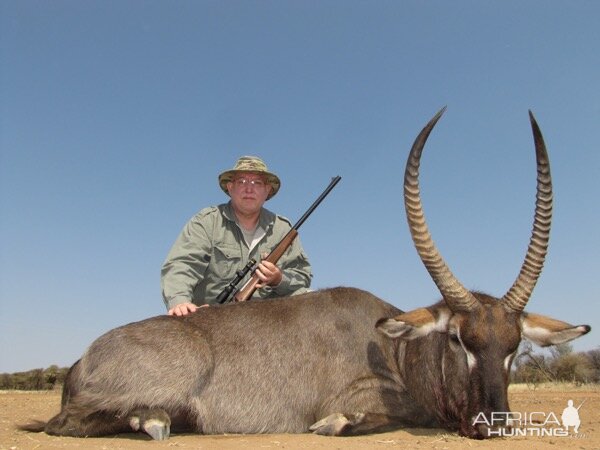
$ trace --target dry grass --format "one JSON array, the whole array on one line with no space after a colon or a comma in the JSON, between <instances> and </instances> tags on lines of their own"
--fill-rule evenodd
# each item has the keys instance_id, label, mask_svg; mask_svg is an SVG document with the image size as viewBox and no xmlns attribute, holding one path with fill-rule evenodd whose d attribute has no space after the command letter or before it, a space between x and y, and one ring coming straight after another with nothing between
<instances>
[{"instance_id":1,"label":"dry grass","mask_svg":"<svg viewBox=\"0 0 600 450\"><path fill-rule=\"evenodd\" d=\"M574 392L572 391L589 392L600 392L600 384L594 383L587 384L567 382L545 382L543 383L513 383L509 385L509 392L535 391Z\"/></svg>"},{"instance_id":2,"label":"dry grass","mask_svg":"<svg viewBox=\"0 0 600 450\"><path fill-rule=\"evenodd\" d=\"M600 449L600 385L576 385L569 383L545 383L537 385L515 384L509 390L511 409L518 412L542 411L559 415L569 399L582 406L580 416L582 421L580 433L567 438L528 436L498 438L482 441L468 439L442 429L408 428L377 434L335 438L310 434L222 435L175 434L167 441L150 441L149 437L142 434L126 433L118 435L84 439L48 435L44 433L31 433L20 431L16 425L36 420L47 420L60 410L61 395L59 391L4 391L0 396L0 450L39 450L43 449L106 450L171 450L175 448L181 450L217 449L228 450L244 450L250 448L313 450L378 450L387 448L463 450L468 447L477 450L530 450L534 449L563 450Z\"/></svg>"}]
</instances>

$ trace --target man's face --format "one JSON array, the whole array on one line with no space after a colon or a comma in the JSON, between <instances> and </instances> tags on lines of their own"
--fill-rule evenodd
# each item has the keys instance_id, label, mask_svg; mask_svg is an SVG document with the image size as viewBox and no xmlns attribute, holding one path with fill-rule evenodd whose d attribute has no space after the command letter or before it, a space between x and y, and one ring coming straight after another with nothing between
<instances>
[{"instance_id":1,"label":"man's face","mask_svg":"<svg viewBox=\"0 0 600 450\"><path fill-rule=\"evenodd\" d=\"M227 188L235 211L244 215L254 214L259 211L266 200L272 188L266 181L262 175L253 173L238 173L231 182L227 183Z\"/></svg>"}]
</instances>

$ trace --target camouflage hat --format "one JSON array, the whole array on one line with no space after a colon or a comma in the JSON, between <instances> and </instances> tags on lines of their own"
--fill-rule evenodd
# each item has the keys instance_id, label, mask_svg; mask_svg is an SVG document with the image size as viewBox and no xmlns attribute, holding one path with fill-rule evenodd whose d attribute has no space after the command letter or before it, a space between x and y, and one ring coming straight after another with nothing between
<instances>
[{"instance_id":1,"label":"camouflage hat","mask_svg":"<svg viewBox=\"0 0 600 450\"><path fill-rule=\"evenodd\" d=\"M281 182L278 176L268 171L266 164L259 158L255 156L242 156L237 161L233 169L221 173L218 178L221 189L228 195L229 195L226 184L232 180L237 173L243 172L260 174L264 176L267 182L271 187L271 191L268 196L267 200L273 197L278 191L281 185Z\"/></svg>"}]
</instances>

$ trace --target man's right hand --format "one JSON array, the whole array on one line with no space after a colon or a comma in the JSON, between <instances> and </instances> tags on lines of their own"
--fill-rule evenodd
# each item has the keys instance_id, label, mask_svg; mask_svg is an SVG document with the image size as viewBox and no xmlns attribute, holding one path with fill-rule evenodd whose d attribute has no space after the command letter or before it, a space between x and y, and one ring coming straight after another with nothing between
<instances>
[{"instance_id":1,"label":"man's right hand","mask_svg":"<svg viewBox=\"0 0 600 450\"><path fill-rule=\"evenodd\" d=\"M199 307L190 302L189 302L179 304L168 310L168 315L173 316L184 316L190 313L195 312Z\"/></svg>"}]
</instances>

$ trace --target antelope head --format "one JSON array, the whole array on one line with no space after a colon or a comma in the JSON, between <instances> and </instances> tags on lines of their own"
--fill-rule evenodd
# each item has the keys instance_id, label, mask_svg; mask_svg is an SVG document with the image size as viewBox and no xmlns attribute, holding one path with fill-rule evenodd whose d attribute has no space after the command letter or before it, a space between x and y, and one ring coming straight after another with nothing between
<instances>
[{"instance_id":1,"label":"antelope head","mask_svg":"<svg viewBox=\"0 0 600 450\"><path fill-rule=\"evenodd\" d=\"M445 107L433 117L416 138L409 155L405 171L404 186L405 209L412 238L419 256L442 295L442 301L430 307L417 309L379 322L377 328L389 337L405 342L404 367L407 385L412 386L421 404L429 405L430 412L441 425L456 429L463 435L476 438L488 437L487 428L473 421L481 412L488 418L493 411L509 412L507 392L511 364L523 337L543 346L567 342L589 332L589 325L572 326L568 323L523 311L541 273L548 246L552 209L552 187L549 160L541 132L531 112L529 114L534 138L537 166L537 191L533 229L524 262L514 284L501 299L466 289L450 270L433 242L424 217L419 187L419 174L420 160L427 138L444 112Z\"/></svg>"}]
</instances>

